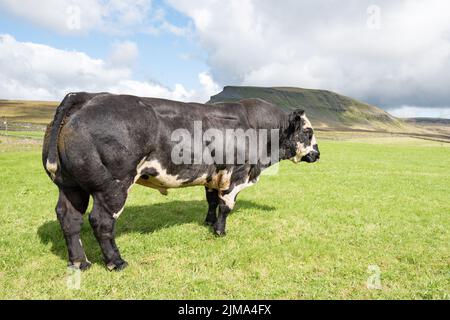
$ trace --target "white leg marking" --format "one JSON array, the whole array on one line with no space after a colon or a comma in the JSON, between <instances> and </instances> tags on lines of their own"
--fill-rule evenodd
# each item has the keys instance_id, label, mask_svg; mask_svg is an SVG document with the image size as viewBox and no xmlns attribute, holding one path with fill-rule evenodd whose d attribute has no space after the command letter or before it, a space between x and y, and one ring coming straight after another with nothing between
<instances>
[{"instance_id":1,"label":"white leg marking","mask_svg":"<svg viewBox=\"0 0 450 320\"><path fill-rule=\"evenodd\" d=\"M116 219L118 219L122 212L123 212L124 208L123 206L117 213L113 214L113 218Z\"/></svg>"},{"instance_id":2,"label":"white leg marking","mask_svg":"<svg viewBox=\"0 0 450 320\"><path fill-rule=\"evenodd\" d=\"M81 239L79 239L79 242L82 248L83 248L83 245ZM91 262L87 259L86 253L85 256L85 261L89 263Z\"/></svg>"},{"instance_id":3,"label":"white leg marking","mask_svg":"<svg viewBox=\"0 0 450 320\"><path fill-rule=\"evenodd\" d=\"M227 194L223 195L222 193L219 193L219 198L221 198L230 209L233 209L235 204L235 198L238 193L244 189L251 186L255 184L254 182L249 182L247 177L247 181L245 183L235 186L231 192Z\"/></svg>"}]
</instances>

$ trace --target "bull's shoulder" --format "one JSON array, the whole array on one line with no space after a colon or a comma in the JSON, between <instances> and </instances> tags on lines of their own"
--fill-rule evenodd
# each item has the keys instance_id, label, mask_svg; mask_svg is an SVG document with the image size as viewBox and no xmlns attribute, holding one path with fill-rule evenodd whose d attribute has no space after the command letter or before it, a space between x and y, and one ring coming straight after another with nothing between
<instances>
[{"instance_id":1,"label":"bull's shoulder","mask_svg":"<svg viewBox=\"0 0 450 320\"><path fill-rule=\"evenodd\" d=\"M240 104L245 107L248 119L248 120L254 128L278 128L286 121L287 115L280 107L272 103L262 99L258 98L253 98L251 99L244 99L239 101Z\"/></svg>"}]
</instances>

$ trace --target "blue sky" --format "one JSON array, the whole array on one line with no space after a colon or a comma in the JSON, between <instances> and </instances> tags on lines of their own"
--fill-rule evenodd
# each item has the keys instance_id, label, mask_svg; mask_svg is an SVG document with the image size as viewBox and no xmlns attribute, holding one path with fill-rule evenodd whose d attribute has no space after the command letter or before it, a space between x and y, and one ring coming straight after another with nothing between
<instances>
[{"instance_id":1,"label":"blue sky","mask_svg":"<svg viewBox=\"0 0 450 320\"><path fill-rule=\"evenodd\" d=\"M246 0L18 0L0 0L0 98L58 100L68 91L104 91L203 102L227 85L290 86L331 90L379 106L398 116L429 116L450 118L450 46L450 2L443 0L379 0L375 2L367 0L339 2L331 0L304 1Z\"/></svg>"},{"instance_id":2,"label":"blue sky","mask_svg":"<svg viewBox=\"0 0 450 320\"><path fill-rule=\"evenodd\" d=\"M41 43L60 49L81 51L86 53L92 58L106 59L110 53L112 44L125 40L132 41L137 44L140 53L133 68L133 73L138 80L150 80L159 82L169 87L175 83L182 83L191 88L198 86L197 74L208 69L205 63L205 53L195 40L189 37L175 35L172 33L163 31L159 34L150 34L137 31L124 34L109 34L94 30L86 34L75 34L65 33L39 26L18 16L12 15L7 11L0 11L0 32L12 35L19 41ZM163 9L167 20L174 25L184 28L189 26L191 19L168 6L163 1L154 1L151 6Z\"/></svg>"}]
</instances>

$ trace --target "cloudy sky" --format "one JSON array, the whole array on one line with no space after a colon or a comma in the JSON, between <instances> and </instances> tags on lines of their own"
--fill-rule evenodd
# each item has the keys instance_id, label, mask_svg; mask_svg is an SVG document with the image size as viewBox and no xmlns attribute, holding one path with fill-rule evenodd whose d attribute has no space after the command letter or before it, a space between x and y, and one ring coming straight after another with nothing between
<instances>
[{"instance_id":1,"label":"cloudy sky","mask_svg":"<svg viewBox=\"0 0 450 320\"><path fill-rule=\"evenodd\" d=\"M398 116L433 116L450 118L450 1L442 0L379 0L316 1L284 0L133 0L0 0L0 99L26 99L59 100L69 91L105 91L203 102L226 85L290 86L332 90L379 106Z\"/></svg>"}]
</instances>

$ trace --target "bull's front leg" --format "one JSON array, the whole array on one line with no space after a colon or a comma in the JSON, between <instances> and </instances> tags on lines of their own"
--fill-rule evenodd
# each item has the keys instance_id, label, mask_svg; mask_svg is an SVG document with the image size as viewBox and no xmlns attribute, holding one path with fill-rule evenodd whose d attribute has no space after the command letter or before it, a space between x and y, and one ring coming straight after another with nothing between
<instances>
[{"instance_id":1,"label":"bull's front leg","mask_svg":"<svg viewBox=\"0 0 450 320\"><path fill-rule=\"evenodd\" d=\"M214 231L218 236L222 236L226 234L226 220L228 215L234 207L238 193L244 189L252 185L257 182L257 178L250 181L248 177L245 183L237 184L233 184L229 189L218 192L219 204L218 216L217 220L214 225Z\"/></svg>"},{"instance_id":2,"label":"bull's front leg","mask_svg":"<svg viewBox=\"0 0 450 320\"><path fill-rule=\"evenodd\" d=\"M205 224L210 225L212 225L211 226L215 224L217 220L217 208L219 204L219 202L218 191L214 189L210 189L207 187L205 187L206 194L206 198L208 203L208 210L207 215L205 220Z\"/></svg>"},{"instance_id":3,"label":"bull's front leg","mask_svg":"<svg viewBox=\"0 0 450 320\"><path fill-rule=\"evenodd\" d=\"M226 233L226 220L229 213L231 212L232 208L229 207L224 201L220 199L219 202L219 209L218 218L214 225L214 231L216 235L220 236L224 236Z\"/></svg>"},{"instance_id":4,"label":"bull's front leg","mask_svg":"<svg viewBox=\"0 0 450 320\"><path fill-rule=\"evenodd\" d=\"M214 224L214 231L216 235L220 236L224 236L226 233L226 220L228 215L234 207L236 201L236 197L238 192L239 191L235 188L224 191L220 191L219 194L218 216L217 220Z\"/></svg>"}]
</instances>

